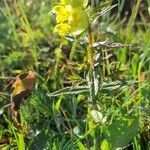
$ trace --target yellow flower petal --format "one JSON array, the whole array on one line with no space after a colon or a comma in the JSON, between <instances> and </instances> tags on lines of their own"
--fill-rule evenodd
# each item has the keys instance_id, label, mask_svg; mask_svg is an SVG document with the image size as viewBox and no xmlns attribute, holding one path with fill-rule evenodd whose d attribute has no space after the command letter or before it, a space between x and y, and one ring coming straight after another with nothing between
<instances>
[{"instance_id":1,"label":"yellow flower petal","mask_svg":"<svg viewBox=\"0 0 150 150\"><path fill-rule=\"evenodd\" d=\"M56 18L57 23L63 23L63 22L68 20L70 15L71 9L71 5L61 6L62 5L58 5L54 7L52 11L55 13L56 13L57 17Z\"/></svg>"},{"instance_id":2,"label":"yellow flower petal","mask_svg":"<svg viewBox=\"0 0 150 150\"><path fill-rule=\"evenodd\" d=\"M58 32L60 36L64 37L64 35L65 37L71 28L70 25L69 25L65 23L60 23L62 24L57 24L54 29L54 32Z\"/></svg>"}]
</instances>

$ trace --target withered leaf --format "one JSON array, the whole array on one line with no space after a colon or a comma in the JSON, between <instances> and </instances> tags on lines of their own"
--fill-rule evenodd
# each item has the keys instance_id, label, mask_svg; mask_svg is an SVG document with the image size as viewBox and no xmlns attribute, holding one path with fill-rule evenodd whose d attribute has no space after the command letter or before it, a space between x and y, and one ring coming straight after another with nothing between
<instances>
[{"instance_id":1,"label":"withered leaf","mask_svg":"<svg viewBox=\"0 0 150 150\"><path fill-rule=\"evenodd\" d=\"M20 95L20 97L23 92L24 94L22 96L25 94L26 91L27 93L32 90L32 88L35 82L35 73L31 71L27 72L29 73L22 74L16 77L16 79L13 85L12 86L13 90L12 95L13 100L15 97L16 96Z\"/></svg>"},{"instance_id":2,"label":"withered leaf","mask_svg":"<svg viewBox=\"0 0 150 150\"><path fill-rule=\"evenodd\" d=\"M16 79L13 85L12 84L13 92L11 94L11 113L13 117L15 117L18 122L20 122L20 116L18 110L20 108L21 102L22 102L24 97L31 91L33 86L35 82L35 73L31 71L27 72L29 73L22 74L16 77Z\"/></svg>"}]
</instances>

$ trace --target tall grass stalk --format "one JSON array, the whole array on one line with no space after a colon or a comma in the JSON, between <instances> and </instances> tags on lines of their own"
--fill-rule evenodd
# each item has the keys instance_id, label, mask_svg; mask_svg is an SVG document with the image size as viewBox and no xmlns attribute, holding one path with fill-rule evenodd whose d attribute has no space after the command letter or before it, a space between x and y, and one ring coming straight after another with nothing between
<instances>
[{"instance_id":1,"label":"tall grass stalk","mask_svg":"<svg viewBox=\"0 0 150 150\"><path fill-rule=\"evenodd\" d=\"M8 120L6 116L4 116L6 122L8 123L10 130L14 136L17 147L18 150L25 150L25 145L23 132L22 134L21 131L17 130L16 129L13 123L12 123Z\"/></svg>"},{"instance_id":2,"label":"tall grass stalk","mask_svg":"<svg viewBox=\"0 0 150 150\"><path fill-rule=\"evenodd\" d=\"M9 6L8 7L8 2L5 0L4 1L5 6L6 10L6 11L7 12L3 11L4 16L7 18L8 23L9 23L13 33L14 39L17 43L19 40L15 25L12 14L11 15L11 10Z\"/></svg>"},{"instance_id":3,"label":"tall grass stalk","mask_svg":"<svg viewBox=\"0 0 150 150\"><path fill-rule=\"evenodd\" d=\"M136 4L133 6L133 8L132 13L127 26L127 40L128 42L128 38L130 37L131 30L132 30L135 23L136 18L140 5L142 1L143 0L137 0Z\"/></svg>"},{"instance_id":4,"label":"tall grass stalk","mask_svg":"<svg viewBox=\"0 0 150 150\"><path fill-rule=\"evenodd\" d=\"M19 11L21 15L20 20L22 24L22 25L25 29L27 32L28 37L31 39L32 43L32 48L31 52L34 62L36 69L38 69L38 65L37 54L37 49L36 51L37 47L36 42L35 42L33 34L33 30L31 29L30 24L28 20L22 5L19 1L16 3L18 6L18 11Z\"/></svg>"}]
</instances>

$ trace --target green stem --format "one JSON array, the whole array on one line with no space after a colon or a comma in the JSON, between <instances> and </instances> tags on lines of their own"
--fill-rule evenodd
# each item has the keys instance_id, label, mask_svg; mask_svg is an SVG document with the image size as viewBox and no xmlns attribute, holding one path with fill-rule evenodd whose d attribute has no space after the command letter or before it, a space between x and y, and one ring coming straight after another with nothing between
<instances>
[{"instance_id":1,"label":"green stem","mask_svg":"<svg viewBox=\"0 0 150 150\"><path fill-rule=\"evenodd\" d=\"M76 38L73 44L70 55L70 60L72 60L76 51L76 48L78 43L78 39Z\"/></svg>"},{"instance_id":2,"label":"green stem","mask_svg":"<svg viewBox=\"0 0 150 150\"><path fill-rule=\"evenodd\" d=\"M94 80L95 74L94 67L93 52L92 48L93 42L93 38L92 33L91 26L89 26L88 31L88 46L87 50L88 62L90 64L89 71L89 76L88 76L90 91L90 103L91 103L88 108L88 114L90 113L91 109L96 108L96 102L95 87ZM99 148L99 142L97 138L97 131L95 127L94 132L94 144L95 150L98 150ZM95 124L93 121L92 124Z\"/></svg>"},{"instance_id":3,"label":"green stem","mask_svg":"<svg viewBox=\"0 0 150 150\"><path fill-rule=\"evenodd\" d=\"M89 25L88 32L88 44L89 44L87 48L88 63L90 64L89 73L89 79L90 93L90 99L94 107L96 103L95 98L95 94L94 79L94 64L93 57L92 42L92 33L91 28Z\"/></svg>"}]
</instances>

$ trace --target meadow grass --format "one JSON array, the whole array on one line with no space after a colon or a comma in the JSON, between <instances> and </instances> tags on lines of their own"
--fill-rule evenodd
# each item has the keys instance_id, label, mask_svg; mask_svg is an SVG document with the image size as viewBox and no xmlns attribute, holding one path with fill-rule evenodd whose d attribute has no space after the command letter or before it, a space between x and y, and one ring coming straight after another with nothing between
<instances>
[{"instance_id":1,"label":"meadow grass","mask_svg":"<svg viewBox=\"0 0 150 150\"><path fill-rule=\"evenodd\" d=\"M133 7L131 15L127 23L121 23L121 13L125 1L119 1L119 6L118 15L112 15L110 10L99 17L98 22L93 28L88 30L89 39L95 38L94 44L100 42L100 46L92 47L93 41L87 40L85 33L78 37L73 37L61 38L52 31L55 25L55 16L49 13L56 2L46 0L42 3L40 0L34 1L24 1L26 0L12 1L2 0L0 3L0 65L0 106L1 108L10 103L10 82L11 78L30 70L36 72L36 82L33 90L28 96L20 108L21 119L21 123L18 127L13 123L7 110L1 110L0 119L0 149L17 149L21 150L25 149L34 150L50 149L55 150L67 150L77 149L82 150L86 149L105 150L111 150L119 148L123 149L146 150L150 147L149 137L150 135L149 131L150 97L150 65L149 61L150 51L150 27L147 19L148 15L140 13L140 20L137 19L138 10L142 1L138 0ZM91 12L95 11L100 12L111 8L110 1L99 3L98 8L93 7ZM147 10L148 0L147 2L146 8Z\"/></svg>"}]
</instances>

